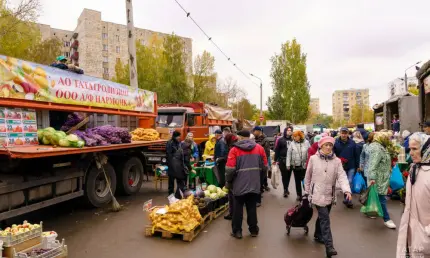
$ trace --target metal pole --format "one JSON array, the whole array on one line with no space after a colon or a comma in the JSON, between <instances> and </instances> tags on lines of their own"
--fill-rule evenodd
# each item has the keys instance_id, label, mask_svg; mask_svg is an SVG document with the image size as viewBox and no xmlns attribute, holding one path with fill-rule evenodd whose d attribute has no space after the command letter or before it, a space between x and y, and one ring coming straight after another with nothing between
<instances>
[{"instance_id":1,"label":"metal pole","mask_svg":"<svg viewBox=\"0 0 430 258\"><path fill-rule=\"evenodd\" d=\"M407 79L407 75L405 71L404 83L405 81L405 93L408 93L408 88Z\"/></svg>"},{"instance_id":2,"label":"metal pole","mask_svg":"<svg viewBox=\"0 0 430 258\"><path fill-rule=\"evenodd\" d=\"M263 104L262 97L262 93L263 95L262 90L262 80L260 83L260 116L263 116L263 113L262 104L263 106L262 102Z\"/></svg>"},{"instance_id":3,"label":"metal pole","mask_svg":"<svg viewBox=\"0 0 430 258\"><path fill-rule=\"evenodd\" d=\"M136 55L136 46L134 29L133 14L133 9L132 0L126 0L126 12L127 22L128 42L128 46L130 74L130 86L134 88L138 88L137 74Z\"/></svg>"}]
</instances>

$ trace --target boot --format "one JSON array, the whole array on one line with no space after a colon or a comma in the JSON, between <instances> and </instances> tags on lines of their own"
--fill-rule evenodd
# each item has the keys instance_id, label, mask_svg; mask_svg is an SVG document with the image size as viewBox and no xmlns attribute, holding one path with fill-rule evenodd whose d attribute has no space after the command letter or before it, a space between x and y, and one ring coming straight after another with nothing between
<instances>
[{"instance_id":1,"label":"boot","mask_svg":"<svg viewBox=\"0 0 430 258\"><path fill-rule=\"evenodd\" d=\"M229 214L223 217L225 218L223 219L228 220L232 220L232 216L233 215Z\"/></svg>"},{"instance_id":2,"label":"boot","mask_svg":"<svg viewBox=\"0 0 430 258\"><path fill-rule=\"evenodd\" d=\"M242 233L241 232L237 232L235 233L231 233L231 236L237 239L242 239Z\"/></svg>"},{"instance_id":3,"label":"boot","mask_svg":"<svg viewBox=\"0 0 430 258\"><path fill-rule=\"evenodd\" d=\"M329 256L329 258L338 254L336 250L335 251L334 247L330 247L326 249L326 254L328 258Z\"/></svg>"}]
</instances>

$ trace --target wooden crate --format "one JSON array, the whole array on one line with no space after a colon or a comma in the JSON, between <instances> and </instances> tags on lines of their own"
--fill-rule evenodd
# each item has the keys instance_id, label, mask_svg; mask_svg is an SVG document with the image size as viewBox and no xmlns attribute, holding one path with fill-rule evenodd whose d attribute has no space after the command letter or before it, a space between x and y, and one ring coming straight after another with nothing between
<instances>
[{"instance_id":1,"label":"wooden crate","mask_svg":"<svg viewBox=\"0 0 430 258\"><path fill-rule=\"evenodd\" d=\"M212 214L213 218L211 219L215 219L224 214L229 208L229 204L228 203L224 205L214 211L213 212Z\"/></svg>"},{"instance_id":2,"label":"wooden crate","mask_svg":"<svg viewBox=\"0 0 430 258\"><path fill-rule=\"evenodd\" d=\"M145 227L145 236L149 237L150 236L159 236L162 238L171 239L178 238L182 240L187 242L191 242L207 225L209 225L212 220L213 216L212 213L208 213L204 218L202 218L202 223L195 227L192 231L188 232L173 233L166 230L156 228L153 234L152 229L152 225L149 225Z\"/></svg>"}]
</instances>

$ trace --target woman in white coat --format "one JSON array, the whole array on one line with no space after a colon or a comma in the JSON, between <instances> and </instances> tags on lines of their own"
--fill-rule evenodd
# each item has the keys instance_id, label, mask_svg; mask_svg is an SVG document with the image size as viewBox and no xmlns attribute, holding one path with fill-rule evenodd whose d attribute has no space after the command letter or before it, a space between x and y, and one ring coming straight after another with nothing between
<instances>
[{"instance_id":1,"label":"woman in white coat","mask_svg":"<svg viewBox=\"0 0 430 258\"><path fill-rule=\"evenodd\" d=\"M317 153L310 158L307 169L305 179L305 195L308 195L310 202L315 205L318 212L318 218L316 222L314 238L316 242L325 243L327 258L337 254L337 252L334 248L330 225L330 219L329 214L333 203L335 199L335 191L336 181L338 181L341 188L345 194L347 199L351 201L351 191L348 179L342 165L341 161L333 152L333 148L335 139L327 136L320 139L318 143L319 149Z\"/></svg>"},{"instance_id":2,"label":"woman in white coat","mask_svg":"<svg viewBox=\"0 0 430 258\"><path fill-rule=\"evenodd\" d=\"M414 258L419 258L430 257L430 137L424 133L414 133L409 139L410 154L414 164L412 166L406 185L406 190L405 207L400 224L397 245L397 258L403 258L407 257Z\"/></svg>"}]
</instances>

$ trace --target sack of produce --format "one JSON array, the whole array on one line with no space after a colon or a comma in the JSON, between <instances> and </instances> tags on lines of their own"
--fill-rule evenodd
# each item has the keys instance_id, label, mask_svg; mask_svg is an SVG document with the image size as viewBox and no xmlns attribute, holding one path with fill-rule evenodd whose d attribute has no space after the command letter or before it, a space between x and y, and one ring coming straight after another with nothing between
<instances>
[{"instance_id":1,"label":"sack of produce","mask_svg":"<svg viewBox=\"0 0 430 258\"><path fill-rule=\"evenodd\" d=\"M150 129L138 128L131 132L133 142L134 141L149 141L158 140L160 137L159 133L156 130L152 129Z\"/></svg>"}]
</instances>

